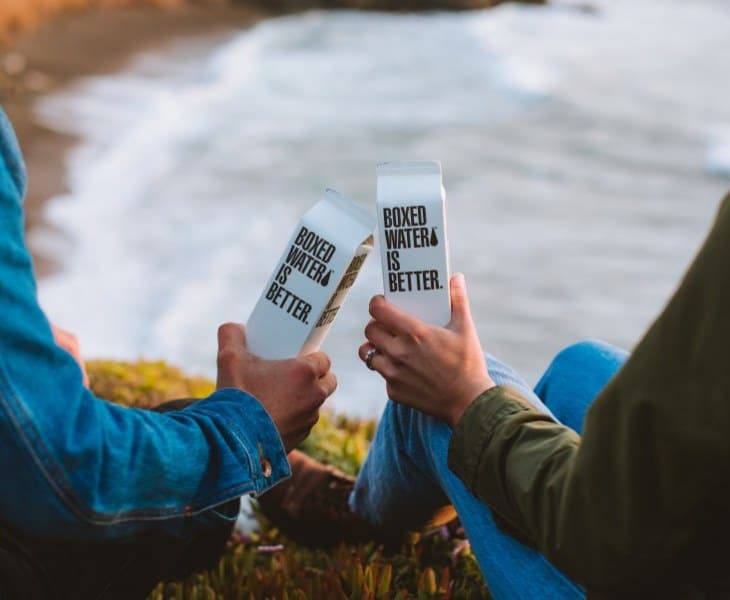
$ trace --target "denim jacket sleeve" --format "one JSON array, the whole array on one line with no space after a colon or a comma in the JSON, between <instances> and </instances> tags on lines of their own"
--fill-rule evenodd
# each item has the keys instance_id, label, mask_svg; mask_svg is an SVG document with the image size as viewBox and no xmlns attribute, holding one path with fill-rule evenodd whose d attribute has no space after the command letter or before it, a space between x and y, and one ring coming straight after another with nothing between
<instances>
[{"instance_id":1,"label":"denim jacket sleeve","mask_svg":"<svg viewBox=\"0 0 730 600\"><path fill-rule=\"evenodd\" d=\"M119 407L97 398L83 386L80 370L71 356L55 345L48 322L38 304L31 260L23 239L22 199L25 189L25 174L16 139L0 108L0 479L0 519L24 532L80 539L114 538L154 527L189 531L195 520L187 518L245 493L260 494L290 473L285 451L276 428L262 406L254 397L235 389L220 390L183 411L162 413Z\"/></svg>"}]
</instances>

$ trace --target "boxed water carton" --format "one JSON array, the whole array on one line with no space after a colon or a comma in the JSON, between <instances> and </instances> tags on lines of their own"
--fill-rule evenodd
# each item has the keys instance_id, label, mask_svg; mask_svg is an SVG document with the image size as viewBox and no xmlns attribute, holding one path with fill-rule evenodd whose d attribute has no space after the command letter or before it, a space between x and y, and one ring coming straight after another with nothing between
<instances>
[{"instance_id":1,"label":"boxed water carton","mask_svg":"<svg viewBox=\"0 0 730 600\"><path fill-rule=\"evenodd\" d=\"M405 312L429 323L442 326L450 322L451 310L449 287L450 272L445 207L445 194L440 163L435 161L413 161L409 162L384 162L377 165L377 213L384 288L386 299Z\"/></svg>"},{"instance_id":2,"label":"boxed water carton","mask_svg":"<svg viewBox=\"0 0 730 600\"><path fill-rule=\"evenodd\" d=\"M269 359L286 358L317 351L324 339L373 245L374 219L366 210L329 188L324 193L322 199L302 216L283 254L248 320L246 328L247 346L252 353Z\"/></svg>"}]
</instances>

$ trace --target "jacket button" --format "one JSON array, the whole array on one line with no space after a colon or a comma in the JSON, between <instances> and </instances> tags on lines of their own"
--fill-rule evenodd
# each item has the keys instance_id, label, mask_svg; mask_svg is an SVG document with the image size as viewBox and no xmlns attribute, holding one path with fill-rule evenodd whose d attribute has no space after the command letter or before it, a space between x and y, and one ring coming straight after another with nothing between
<instances>
[{"instance_id":1,"label":"jacket button","mask_svg":"<svg viewBox=\"0 0 730 600\"><path fill-rule=\"evenodd\" d=\"M260 457L260 464L262 469L262 473L265 478L269 478L272 474L272 467L270 461L264 457Z\"/></svg>"}]
</instances>

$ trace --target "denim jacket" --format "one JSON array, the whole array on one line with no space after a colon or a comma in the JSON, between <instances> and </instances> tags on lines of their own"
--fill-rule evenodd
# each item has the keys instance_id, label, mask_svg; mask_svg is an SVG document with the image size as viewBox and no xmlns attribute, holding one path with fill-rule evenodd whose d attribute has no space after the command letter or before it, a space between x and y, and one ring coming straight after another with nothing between
<instances>
[{"instance_id":1,"label":"denim jacket","mask_svg":"<svg viewBox=\"0 0 730 600\"><path fill-rule=\"evenodd\" d=\"M31 259L23 238L22 200L26 184L26 174L16 139L5 114L0 107L0 520L26 534L78 540L115 539L155 528L184 533L206 525L207 520L190 517L246 493L260 494L291 473L282 441L268 414L255 398L237 389L222 389L182 411L162 413L119 407L96 397L82 385L82 375L74 359L54 343L50 326L38 303Z\"/></svg>"}]
</instances>

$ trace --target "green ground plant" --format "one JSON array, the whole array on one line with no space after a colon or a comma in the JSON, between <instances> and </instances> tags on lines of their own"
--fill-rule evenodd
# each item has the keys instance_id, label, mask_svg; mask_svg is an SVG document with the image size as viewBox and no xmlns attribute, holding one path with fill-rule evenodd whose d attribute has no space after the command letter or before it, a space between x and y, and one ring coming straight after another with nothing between
<instances>
[{"instance_id":1,"label":"green ground plant","mask_svg":"<svg viewBox=\"0 0 730 600\"><path fill-rule=\"evenodd\" d=\"M409 536L396 554L388 554L374 543L341 545L330 551L314 550L299 545L286 538L261 515L254 514L259 530L245 535L235 535L229 543L227 551L213 570L196 574L182 583L160 583L147 600L290 600L321 599L325 600L434 599L475 600L490 597L462 531L456 526ZM169 399L206 396L213 388L213 384L204 378L188 376L181 371L162 362L135 362L93 361L87 364L92 388L97 395L126 406L149 408ZM375 432L375 422L325 414L302 446L302 451L355 475Z\"/></svg>"}]
</instances>

